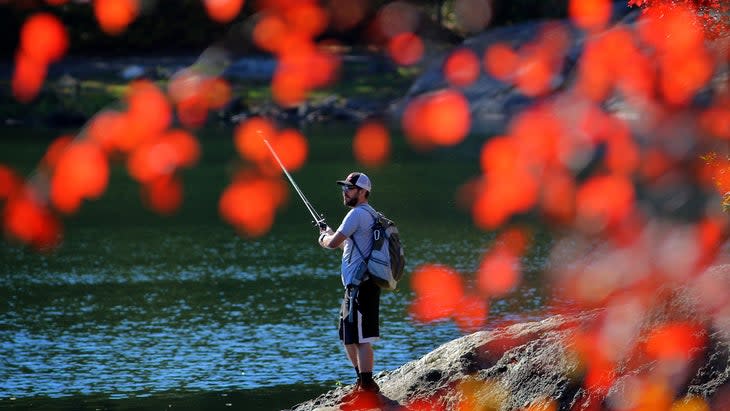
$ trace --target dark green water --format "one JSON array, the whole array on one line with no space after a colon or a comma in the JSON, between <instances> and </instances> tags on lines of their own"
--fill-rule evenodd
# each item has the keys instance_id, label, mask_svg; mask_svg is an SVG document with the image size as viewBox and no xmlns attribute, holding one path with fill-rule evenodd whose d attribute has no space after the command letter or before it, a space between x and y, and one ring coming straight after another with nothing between
<instances>
[{"instance_id":1,"label":"dark green water","mask_svg":"<svg viewBox=\"0 0 730 411\"><path fill-rule=\"evenodd\" d=\"M217 201L237 164L228 129L200 132L204 155L199 166L185 173L185 204L175 217L159 217L142 208L137 187L121 168L114 171L109 190L101 200L85 204L79 215L67 219L63 246L51 254L38 254L4 243L0 248L0 409L231 409L266 410L286 408L352 380L352 370L337 339L336 320L342 291L338 271L339 252L320 249L306 211L293 194L268 235L254 240L241 238L217 216ZM469 278L494 236L470 227L468 216L456 208L454 194L459 183L478 173L478 163L468 141L463 148L427 154L413 153L397 141L391 164L375 171L355 165L349 148L352 128L330 127L305 131L311 142L310 162L293 176L315 206L336 226L346 211L334 181L356 168L367 172L373 180L372 204L398 222L406 248L409 270L429 261L452 265ZM382 295L382 340L376 344L376 371L395 369L462 334L451 322L425 325L412 322L407 311L411 295L406 279L398 291ZM538 250L524 261L527 270L523 285L507 298L490 302L490 324L539 316L546 303L538 273L545 255ZM48 142L48 133L6 128L0 138L0 162L31 174Z\"/></svg>"}]
</instances>

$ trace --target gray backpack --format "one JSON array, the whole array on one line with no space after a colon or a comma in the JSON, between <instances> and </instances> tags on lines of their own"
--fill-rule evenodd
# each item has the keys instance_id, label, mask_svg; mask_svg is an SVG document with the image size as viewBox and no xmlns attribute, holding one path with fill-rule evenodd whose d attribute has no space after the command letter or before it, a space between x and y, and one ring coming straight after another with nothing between
<instances>
[{"instance_id":1,"label":"gray backpack","mask_svg":"<svg viewBox=\"0 0 730 411\"><path fill-rule=\"evenodd\" d=\"M394 222L375 210L369 204L362 207L367 210L374 218L374 222L372 226L372 246L370 255L366 257L353 238L353 244L365 261L368 274L381 289L392 290L396 289L398 281L402 278L404 272L405 262L405 257L397 226Z\"/></svg>"}]
</instances>

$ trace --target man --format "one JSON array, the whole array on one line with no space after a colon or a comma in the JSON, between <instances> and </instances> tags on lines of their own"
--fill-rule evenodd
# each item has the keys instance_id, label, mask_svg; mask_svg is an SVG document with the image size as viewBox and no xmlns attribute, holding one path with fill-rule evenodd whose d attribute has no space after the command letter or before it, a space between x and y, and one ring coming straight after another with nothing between
<instances>
[{"instance_id":1,"label":"man","mask_svg":"<svg viewBox=\"0 0 730 411\"><path fill-rule=\"evenodd\" d=\"M373 373L374 356L371 343L379 339L379 308L380 288L364 273L364 256L369 256L372 245L372 226L375 220L368 208L372 210L368 203L368 199L371 189L370 179L362 172L354 172L336 183L342 187L343 203L351 208L335 232L328 226L320 230L319 244L327 249L344 248L341 266L341 278L346 291L340 313L339 336L344 345L347 357L351 362L358 376L356 385L356 389L377 393L380 389L372 377Z\"/></svg>"}]
</instances>

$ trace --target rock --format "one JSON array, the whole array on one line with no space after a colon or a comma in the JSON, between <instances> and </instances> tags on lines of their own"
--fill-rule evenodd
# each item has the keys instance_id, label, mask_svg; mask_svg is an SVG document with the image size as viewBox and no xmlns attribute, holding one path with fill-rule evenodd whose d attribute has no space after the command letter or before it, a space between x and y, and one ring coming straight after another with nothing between
<instances>
[{"instance_id":1,"label":"rock","mask_svg":"<svg viewBox=\"0 0 730 411\"><path fill-rule=\"evenodd\" d=\"M317 102L306 101L296 106L289 108L284 108L272 103L265 103L250 107L245 105L228 107L219 113L220 118L231 123L238 123L252 116L264 116L280 123L295 126L318 123L329 121L347 121L355 123L359 123L369 118L379 116L384 112L386 105L377 101L365 99L347 99L334 95L330 95Z\"/></svg>"},{"instance_id":2,"label":"rock","mask_svg":"<svg viewBox=\"0 0 730 411\"><path fill-rule=\"evenodd\" d=\"M266 56L262 56L260 57L247 57L238 59L234 61L228 66L226 68L224 74L227 77L234 78L238 80L270 80L275 72L277 62L275 58Z\"/></svg>"},{"instance_id":3,"label":"rock","mask_svg":"<svg viewBox=\"0 0 730 411\"><path fill-rule=\"evenodd\" d=\"M657 290L657 295L666 295L665 303L644 314L639 333L633 341L638 348L617 361L606 384L592 385L588 383L586 362L592 359L580 357L580 335L602 323L604 310L600 309L569 315L554 315L539 321L517 324L474 333L448 342L419 359L408 363L395 370L379 373L375 378L382 391L378 397L354 396L352 386L341 387L293 407L292 411L355 409L405 410L412 409L434 409L438 410L477 409L511 411L533 406L537 409L577 410L611 410L635 408L619 408L636 390L637 379L664 376L671 386L670 400L685 398L699 398L714 409L728 409L730 389L730 343L726 325L721 322L699 320L697 305L701 298L688 288L679 290ZM692 359L681 364L647 357L642 348L648 334L660 325L688 321L704 325L704 347L694 349ZM702 275L720 278L727 283L730 278L730 265L714 266ZM428 404L428 408L409 408L414 404Z\"/></svg>"},{"instance_id":4,"label":"rock","mask_svg":"<svg viewBox=\"0 0 730 411\"><path fill-rule=\"evenodd\" d=\"M522 93L510 82L500 81L482 70L479 78L469 86L457 88L464 94L469 103L471 118L471 132L491 135L504 133L514 115L538 101L552 98L561 91L571 87L576 76L577 62L582 54L586 36L584 32L578 29L567 20L535 21L494 28L467 39L457 47L447 50L433 58L414 82L405 96L389 106L386 113L394 125L399 122L406 107L416 98L422 95L450 87L443 73L443 65L446 58L456 48L466 48L475 52L477 56L484 56L487 49L494 44L506 44L516 51L532 41L547 28L557 25L567 30L566 43L566 51L563 57L561 71L552 80L550 92L536 99ZM704 107L712 102L717 89L722 89L727 82L728 67L720 66L706 88L697 93L692 102L694 107ZM615 113L619 117L628 119L630 124L633 117L641 117L619 92L603 105L607 111ZM636 8L628 8L625 2L614 2L614 23L630 27L636 24L641 12ZM729 43L726 38L707 42L708 48L713 55L726 56Z\"/></svg>"},{"instance_id":5,"label":"rock","mask_svg":"<svg viewBox=\"0 0 730 411\"><path fill-rule=\"evenodd\" d=\"M62 88L73 89L79 87L80 83L79 79L76 78L69 74L65 74L58 78L56 85Z\"/></svg>"},{"instance_id":6,"label":"rock","mask_svg":"<svg viewBox=\"0 0 730 411\"><path fill-rule=\"evenodd\" d=\"M131 80L139 78L145 76L146 72L145 68L140 65L130 65L121 70L119 74L122 79L127 80Z\"/></svg>"},{"instance_id":7,"label":"rock","mask_svg":"<svg viewBox=\"0 0 730 411\"><path fill-rule=\"evenodd\" d=\"M408 363L393 371L379 373L376 378L381 390L381 400L387 405L381 409L398 409L418 401L436 402L446 409L455 409L462 397L459 388L461 384L484 385L479 388L504 399L503 409L517 409L534 400L555 397L573 397L579 388L576 382L572 382L568 376L576 374L576 365L567 357L565 343L579 324L595 319L596 314L589 313L575 318L556 316L537 322L525 323L491 331L482 331L459 338L441 346L420 359ZM349 386L331 391L315 399L295 406L291 411L305 411L336 409L344 396L353 389Z\"/></svg>"},{"instance_id":8,"label":"rock","mask_svg":"<svg viewBox=\"0 0 730 411\"><path fill-rule=\"evenodd\" d=\"M469 102L471 114L471 132L503 133L511 117L533 103L534 99L521 93L515 86L507 82L501 81L482 71L478 79L469 86L459 88ZM484 56L487 49L494 44L506 44L515 50L532 41L542 32L557 25L566 29L568 43L562 74L553 80L552 89L557 90L570 78L584 41L584 34L573 26L567 21L534 21L494 28L467 39L456 48L471 49L477 56ZM405 97L394 103L388 108L388 115L395 121L401 118L405 109L412 100L420 95L449 87L443 73L443 65L446 58L455 49L450 49L435 58L414 82Z\"/></svg>"}]
</instances>

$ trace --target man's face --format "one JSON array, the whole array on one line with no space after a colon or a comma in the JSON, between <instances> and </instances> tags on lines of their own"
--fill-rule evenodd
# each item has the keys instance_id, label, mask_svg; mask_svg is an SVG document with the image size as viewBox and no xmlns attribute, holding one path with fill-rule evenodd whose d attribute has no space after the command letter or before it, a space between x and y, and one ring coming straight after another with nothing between
<instances>
[{"instance_id":1,"label":"man's face","mask_svg":"<svg viewBox=\"0 0 730 411\"><path fill-rule=\"evenodd\" d=\"M353 207L357 205L361 189L355 186L351 185L342 186L343 196L343 203L349 207Z\"/></svg>"}]
</instances>

